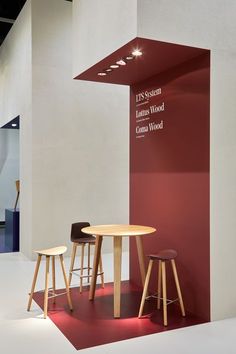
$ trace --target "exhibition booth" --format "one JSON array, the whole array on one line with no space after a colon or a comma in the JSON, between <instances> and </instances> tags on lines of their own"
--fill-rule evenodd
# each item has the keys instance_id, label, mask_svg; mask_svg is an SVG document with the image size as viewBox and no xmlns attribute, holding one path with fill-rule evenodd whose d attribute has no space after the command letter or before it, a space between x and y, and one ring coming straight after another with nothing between
<instances>
[{"instance_id":1,"label":"exhibition booth","mask_svg":"<svg viewBox=\"0 0 236 354\"><path fill-rule=\"evenodd\" d=\"M75 78L79 79L114 84L130 85L130 91L130 221L130 225L147 225L155 228L152 234L142 237L144 271L139 267L140 253L134 237L130 237L130 281L121 282L121 307L114 312L115 319L112 318L112 292L116 293L117 281L105 285L104 289L100 286L94 297L87 286L79 297L77 288L72 288L72 297L75 308L73 315L66 311L63 315L49 311L49 316L67 337L78 349L125 339L205 322L210 320L209 203L209 125L210 103L210 51L202 49L141 38L135 38ZM162 311L157 309L155 299L149 299L144 307L144 316L138 317L140 302L147 268L148 256L163 249L175 249L178 255L177 264L186 313L186 317L182 318L178 303L172 304L168 307L168 326L163 326ZM168 298L176 299L176 291L170 267L167 261L167 286ZM157 268L154 268L149 289L151 295L157 292ZM101 234L95 227L90 231L94 235L100 236L112 235L113 230L107 231L107 226ZM85 334L90 331L91 320L96 334L92 338ZM43 308L43 297L39 294L34 298ZM114 243L114 256L118 246ZM119 266L115 271L114 275L120 272ZM132 232L127 231L126 236L131 236ZM76 326L81 326L78 334Z\"/></svg>"},{"instance_id":2,"label":"exhibition booth","mask_svg":"<svg viewBox=\"0 0 236 354\"><path fill-rule=\"evenodd\" d=\"M180 12L173 4L171 13L167 4L158 5L156 1L149 1L147 7L142 0L113 2L82 0L73 3L73 27L67 4L52 0L48 8L39 2L26 3L25 11L31 31L24 31L25 50L20 58L21 63L27 57L23 82L31 100L19 100L17 110L21 107L21 176L20 251L33 260L37 259L27 310L30 311L34 299L42 310L45 318L49 318L77 350L93 347L231 317L236 315L234 303L236 287L230 276L235 264L234 250L236 246L234 234L236 220L233 211L236 173L233 157L235 109L232 88L236 82L232 70L234 63L230 44L216 37L219 22L212 24L211 32L198 25L203 13L199 10L191 23L187 19L186 11ZM45 257L45 289L38 291L36 284L41 261ZM55 274L55 260L59 255L62 278L66 285L58 289ZM84 262L85 246L94 250L86 265L76 265L77 248L81 248L79 261ZM67 16L63 28L54 9ZM112 280L106 281L106 267L114 268ZM122 280L122 264L129 269L129 278ZM71 287L71 278L75 271L79 272L78 282ZM27 39L30 32L34 45L29 49ZM128 264L123 263L124 250L129 253ZM52 272L52 288L48 289L50 268ZM70 266L64 264L63 253L70 259ZM110 256L108 264L102 260L106 254ZM18 43L17 33L13 31L13 40ZM26 69L30 61L32 73ZM162 21L168 12L169 21ZM71 58L73 62L73 75L71 75ZM105 11L99 11L102 2ZM72 231L77 227L78 237ZM73 34L72 46L69 40Z\"/></svg>"}]
</instances>

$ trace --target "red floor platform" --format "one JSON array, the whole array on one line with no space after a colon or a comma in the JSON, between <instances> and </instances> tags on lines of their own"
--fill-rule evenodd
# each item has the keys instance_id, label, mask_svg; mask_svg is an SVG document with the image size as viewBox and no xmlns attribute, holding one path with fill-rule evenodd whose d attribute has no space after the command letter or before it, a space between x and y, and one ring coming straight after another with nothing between
<instances>
[{"instance_id":1,"label":"red floor platform","mask_svg":"<svg viewBox=\"0 0 236 354\"><path fill-rule=\"evenodd\" d=\"M137 318L141 297L140 289L135 286L128 281L122 282L121 311L121 319L113 319L113 283L106 283L104 289L97 287L95 301L88 301L88 287L85 287L81 295L78 288L72 288L71 293L74 311L70 312L67 302L66 294L56 298L56 305L49 299L49 307L48 316L72 344L78 350L110 343L146 335L203 323L204 321L188 314L185 318L181 317L180 309L175 305L168 306L168 327L164 327L162 323L162 311L155 310L157 302L153 299L145 302L144 315L141 319ZM38 292L34 294L34 299L39 306L43 309L43 292Z\"/></svg>"}]
</instances>

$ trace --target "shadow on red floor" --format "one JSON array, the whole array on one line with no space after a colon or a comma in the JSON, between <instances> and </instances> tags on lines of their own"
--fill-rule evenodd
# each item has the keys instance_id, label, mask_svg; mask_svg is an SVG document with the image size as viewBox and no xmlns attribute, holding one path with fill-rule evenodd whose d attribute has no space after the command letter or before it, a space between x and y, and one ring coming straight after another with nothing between
<instances>
[{"instance_id":1,"label":"shadow on red floor","mask_svg":"<svg viewBox=\"0 0 236 354\"><path fill-rule=\"evenodd\" d=\"M155 300L146 301L144 312L145 316L140 319L137 318L141 297L140 289L135 286L128 281L123 281L122 286L121 309L121 319L113 319L113 283L105 283L105 289L97 288L95 301L88 301L88 287L85 287L81 295L78 288L72 288L71 292L74 311L70 312L67 302L66 294L56 298L56 305L49 299L49 307L48 316L72 344L78 350L110 343L146 335L189 326L205 322L197 318L188 314L185 318L181 317L180 309L174 305L168 306L168 327L164 327L162 323L162 311L155 310L156 304ZM34 299L39 306L43 309L43 292L38 292L34 294Z\"/></svg>"}]
</instances>

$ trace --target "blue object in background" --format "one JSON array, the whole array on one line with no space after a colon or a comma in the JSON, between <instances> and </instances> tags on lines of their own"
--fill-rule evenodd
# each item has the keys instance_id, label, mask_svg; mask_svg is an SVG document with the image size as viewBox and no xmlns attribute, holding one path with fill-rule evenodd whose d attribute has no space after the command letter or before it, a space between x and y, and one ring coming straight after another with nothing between
<instances>
[{"instance_id":1,"label":"blue object in background","mask_svg":"<svg viewBox=\"0 0 236 354\"><path fill-rule=\"evenodd\" d=\"M7 247L8 251L15 252L19 251L19 211L17 208L16 210L12 209L5 209L5 247Z\"/></svg>"}]
</instances>

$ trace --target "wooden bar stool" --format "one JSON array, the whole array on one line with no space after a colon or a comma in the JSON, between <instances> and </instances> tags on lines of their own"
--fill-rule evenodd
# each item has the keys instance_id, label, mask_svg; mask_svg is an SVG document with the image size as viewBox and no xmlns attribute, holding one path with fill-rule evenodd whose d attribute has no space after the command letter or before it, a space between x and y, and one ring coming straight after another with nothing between
<instances>
[{"instance_id":1,"label":"wooden bar stool","mask_svg":"<svg viewBox=\"0 0 236 354\"><path fill-rule=\"evenodd\" d=\"M67 249L68 248L64 246L60 246L56 247L39 251L35 251L38 255L34 276L31 289L27 310L30 311L33 295L35 288L37 277L42 256L46 256L46 267L45 280L44 303L44 318L48 317L47 316L48 304L48 298L54 298L55 303L55 297L61 295L66 294L71 312L73 309L70 295L70 291L68 281L66 275L63 256ZM55 281L55 256L59 256L62 270L66 288L66 292L58 294L55 293L56 288ZM49 275L50 257L52 257L52 288L49 288ZM53 295L48 296L49 292Z\"/></svg>"},{"instance_id":2,"label":"wooden bar stool","mask_svg":"<svg viewBox=\"0 0 236 354\"><path fill-rule=\"evenodd\" d=\"M163 302L163 312L164 326L167 326L167 305L176 301L179 301L181 310L182 316L185 316L185 310L178 278L175 262L175 258L177 257L177 251L169 249L167 250L161 250L158 254L154 255L149 255L149 263L145 281L141 302L138 317L142 317L145 300L150 297L149 295L147 298L147 294L153 263L157 260L159 264L158 275L158 289L157 296L151 295L151 297L157 297L157 308L160 309L160 300L164 301ZM166 262L170 260L172 268L175 281L176 288L177 290L178 298L174 300L167 299L166 280ZM162 296L161 298L161 287L162 289Z\"/></svg>"},{"instance_id":3,"label":"wooden bar stool","mask_svg":"<svg viewBox=\"0 0 236 354\"><path fill-rule=\"evenodd\" d=\"M96 237L92 236L93 235L88 235L82 232L82 228L90 226L90 223L86 222L78 222L72 224L71 229L71 241L73 242L73 246L71 258L71 262L69 274L69 285L71 285L72 276L73 274L79 276L80 280L80 294L82 291L83 283L83 279L87 277L87 281L89 284L89 281L92 276L91 272L92 268L90 264L90 253L91 245L95 246ZM75 259L78 245L81 246L81 261L80 268L74 268ZM102 286L104 289L104 274L102 264L102 260L100 257L99 267L99 271L98 275L101 275L101 280ZM88 258L87 263L87 267L84 266L84 260L85 246L88 245L88 253L87 251ZM84 276L84 270L87 270L87 274Z\"/></svg>"}]
</instances>

